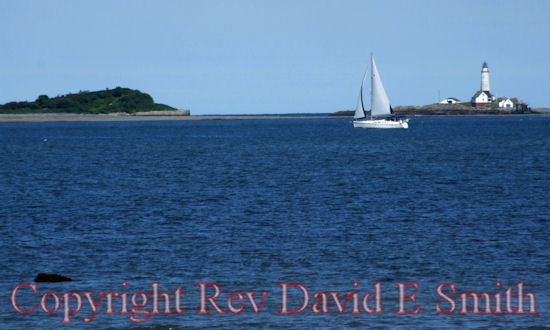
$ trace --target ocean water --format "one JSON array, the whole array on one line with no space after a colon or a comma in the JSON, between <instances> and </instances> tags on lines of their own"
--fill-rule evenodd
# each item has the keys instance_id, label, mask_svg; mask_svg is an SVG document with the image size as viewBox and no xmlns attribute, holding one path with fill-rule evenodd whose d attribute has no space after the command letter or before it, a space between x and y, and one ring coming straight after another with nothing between
<instances>
[{"instance_id":1,"label":"ocean water","mask_svg":"<svg viewBox=\"0 0 550 330\"><path fill-rule=\"evenodd\" d=\"M550 325L550 117L515 116L507 117L474 117L412 118L409 130L381 130L353 129L349 119L228 120L171 122L63 123L0 123L0 328L126 328L130 327L207 328L278 327L282 328L401 327L522 327ZM491 293L491 311L495 311L495 295L512 286L515 293L519 282L535 296L537 314L507 313L503 303L504 315L460 313L460 292ZM153 297L149 295L147 305L140 309L141 295L131 301L132 294L151 292L153 282L170 294L171 314L151 314ZM25 284L16 293L17 307L32 313L18 314L9 299L18 283L31 283L40 272L57 273L73 278L74 282L38 283L35 292ZM381 313L352 313L354 293L360 303L379 281ZM100 292L117 292L120 296L112 298L113 314L108 314L106 295L101 296L95 317L82 291L90 291L96 303ZM395 314L399 307L399 290L395 283L407 283L404 296L415 293L415 303L404 298L406 310L420 308L418 314ZM205 289L205 297L213 297L218 286L221 294L214 301L226 314L219 314L205 298L208 315L199 315L201 282ZM455 283L455 295L448 285L442 289L457 305L451 314L436 314L436 304L448 311L452 305L435 292L441 283ZM63 293L78 292L82 297L82 310L69 316L73 323L62 323L67 296L69 309L77 309L77 298ZM322 298L321 291L327 295L328 313L314 313L311 306ZM262 290L268 293L256 314L244 292L252 292L258 304ZM287 298L289 315L281 314L283 283L291 283ZM348 291L350 298L341 314L329 292L337 292L342 304ZM180 301L183 313L175 313L174 291L179 287L185 292ZM309 302L303 312L304 293L298 285L308 290ZM237 308L243 306L242 313L231 313L227 301ZM49 314L39 308L43 296ZM125 291L128 313L121 309ZM474 303L470 297L466 306L471 313ZM517 311L517 294L510 304ZM161 296L160 311L166 306ZM525 311L531 304L524 299ZM368 307L375 305L371 296Z\"/></svg>"}]
</instances>

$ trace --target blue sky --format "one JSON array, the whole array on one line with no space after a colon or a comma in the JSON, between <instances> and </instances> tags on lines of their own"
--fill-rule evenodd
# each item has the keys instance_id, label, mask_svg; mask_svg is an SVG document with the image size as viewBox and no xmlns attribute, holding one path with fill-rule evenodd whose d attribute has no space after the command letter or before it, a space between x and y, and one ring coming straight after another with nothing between
<instances>
[{"instance_id":1,"label":"blue sky","mask_svg":"<svg viewBox=\"0 0 550 330\"><path fill-rule=\"evenodd\" d=\"M374 52L378 68L392 105L422 105L436 102L439 96L467 100L479 89L481 64L487 60L491 77L491 91L498 96L516 96L534 107L550 106L550 1L390 1L298 1L161 1L0 1L0 104L15 100L34 100L40 93L52 96L85 90L97 90L119 86L137 89L151 94L156 101L180 108L190 108L193 114L222 114L328 112L355 108L359 86L371 52Z\"/></svg>"}]
</instances>

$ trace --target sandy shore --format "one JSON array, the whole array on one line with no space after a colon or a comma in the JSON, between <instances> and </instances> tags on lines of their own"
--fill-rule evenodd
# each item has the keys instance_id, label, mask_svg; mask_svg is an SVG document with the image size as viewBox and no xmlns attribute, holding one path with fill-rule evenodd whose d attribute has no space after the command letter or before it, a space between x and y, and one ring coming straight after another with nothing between
<instances>
[{"instance_id":1,"label":"sandy shore","mask_svg":"<svg viewBox=\"0 0 550 330\"><path fill-rule=\"evenodd\" d=\"M169 115L165 116L161 115L131 115L109 114L100 114L96 115L88 114L0 114L0 122L98 122L129 121L182 121L205 120L233 120L270 119L315 119L326 118L326 119L347 118L348 117L322 116L305 116L283 115L256 115L252 116L242 115L217 115L213 116L203 115L179 116Z\"/></svg>"}]
</instances>

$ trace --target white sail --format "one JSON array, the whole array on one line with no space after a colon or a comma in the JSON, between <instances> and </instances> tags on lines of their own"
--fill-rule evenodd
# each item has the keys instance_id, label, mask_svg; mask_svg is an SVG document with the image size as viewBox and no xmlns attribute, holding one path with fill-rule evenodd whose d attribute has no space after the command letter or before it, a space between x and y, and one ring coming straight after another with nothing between
<instances>
[{"instance_id":1,"label":"white sail","mask_svg":"<svg viewBox=\"0 0 550 330\"><path fill-rule=\"evenodd\" d=\"M374 128L378 129L395 128L408 128L408 118L397 118L392 116L392 112L389 101L382 84L373 56L371 54L371 66L372 70L371 81L371 118L364 118L363 90L366 73L365 74L362 84L356 111L354 116L353 125L356 128Z\"/></svg>"},{"instance_id":2,"label":"white sail","mask_svg":"<svg viewBox=\"0 0 550 330\"><path fill-rule=\"evenodd\" d=\"M363 100L363 91L365 79L366 79L367 72L366 70L362 81L362 82L358 100L357 107L355 111L354 118L354 119L358 119L366 117L365 116Z\"/></svg>"},{"instance_id":3,"label":"white sail","mask_svg":"<svg viewBox=\"0 0 550 330\"><path fill-rule=\"evenodd\" d=\"M388 116L391 114L390 103L383 86L377 69L375 63L374 58L371 54L371 65L372 69L371 82L371 116Z\"/></svg>"}]
</instances>

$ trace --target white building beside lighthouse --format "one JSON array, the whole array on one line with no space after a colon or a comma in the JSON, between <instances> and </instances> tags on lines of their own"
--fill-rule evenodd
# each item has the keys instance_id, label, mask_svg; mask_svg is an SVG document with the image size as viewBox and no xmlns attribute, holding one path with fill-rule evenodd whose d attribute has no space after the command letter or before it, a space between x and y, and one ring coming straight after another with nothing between
<instances>
[{"instance_id":1,"label":"white building beside lighthouse","mask_svg":"<svg viewBox=\"0 0 550 330\"><path fill-rule=\"evenodd\" d=\"M476 107L491 103L496 99L490 92L490 87L489 72L488 67L486 62L484 62L482 67L481 76L481 89L475 93L471 100L471 104Z\"/></svg>"}]
</instances>

